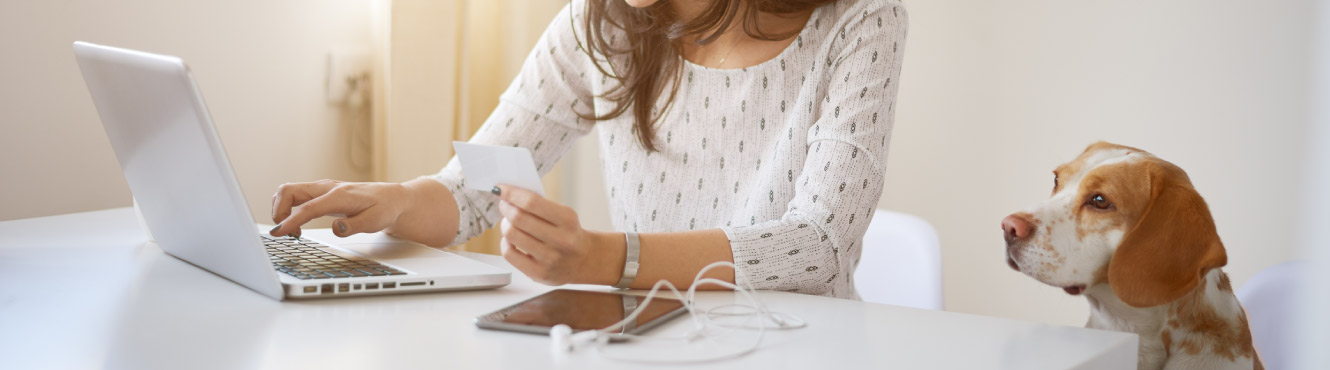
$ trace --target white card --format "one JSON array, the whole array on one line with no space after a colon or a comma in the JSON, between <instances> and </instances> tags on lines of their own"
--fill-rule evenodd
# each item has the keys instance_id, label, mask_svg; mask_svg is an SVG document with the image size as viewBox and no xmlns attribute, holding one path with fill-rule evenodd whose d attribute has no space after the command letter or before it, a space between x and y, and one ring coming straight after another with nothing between
<instances>
[{"instance_id":1,"label":"white card","mask_svg":"<svg viewBox=\"0 0 1330 370\"><path fill-rule=\"evenodd\" d=\"M510 185L526 189L545 197L542 183L530 152L527 148L486 145L455 141L454 148L463 170L466 187L477 190L489 191L498 184Z\"/></svg>"}]
</instances>

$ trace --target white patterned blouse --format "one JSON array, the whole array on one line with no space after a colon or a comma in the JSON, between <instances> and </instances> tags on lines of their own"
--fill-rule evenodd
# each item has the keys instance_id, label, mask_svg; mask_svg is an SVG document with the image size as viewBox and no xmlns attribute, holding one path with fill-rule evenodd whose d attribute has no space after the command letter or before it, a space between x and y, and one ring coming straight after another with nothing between
<instances>
[{"instance_id":1,"label":"white patterned blouse","mask_svg":"<svg viewBox=\"0 0 1330 370\"><path fill-rule=\"evenodd\" d=\"M740 69L713 69L685 62L676 101L656 128L657 153L648 153L635 139L631 114L604 121L581 120L575 112L605 112L613 106L598 96L616 81L601 74L580 46L583 3L579 0L566 7L548 27L497 107L470 142L529 147L542 176L568 151L575 140L598 128L600 156L615 229L623 231L665 232L720 228L728 237L740 279L747 278L757 288L857 299L852 277L861 256L862 239L882 191L907 23L905 10L897 0L839 1L816 9L796 40L777 56L758 65ZM455 158L434 177L453 191L461 214L460 229L453 245L464 242L501 221L495 195L462 187L464 176Z\"/></svg>"}]
</instances>

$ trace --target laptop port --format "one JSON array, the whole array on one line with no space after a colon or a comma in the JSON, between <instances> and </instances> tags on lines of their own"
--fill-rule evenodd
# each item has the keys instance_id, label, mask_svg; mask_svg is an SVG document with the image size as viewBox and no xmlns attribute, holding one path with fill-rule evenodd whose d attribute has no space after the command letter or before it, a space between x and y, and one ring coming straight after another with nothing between
<instances>
[{"instance_id":1,"label":"laptop port","mask_svg":"<svg viewBox=\"0 0 1330 370\"><path fill-rule=\"evenodd\" d=\"M339 283L337 287L337 291L340 293L349 291L350 287L350 283Z\"/></svg>"},{"instance_id":2,"label":"laptop port","mask_svg":"<svg viewBox=\"0 0 1330 370\"><path fill-rule=\"evenodd\" d=\"M304 287L303 288L303 293L316 293L319 287L315 286L306 286Z\"/></svg>"},{"instance_id":3,"label":"laptop port","mask_svg":"<svg viewBox=\"0 0 1330 370\"><path fill-rule=\"evenodd\" d=\"M354 284L354 290L362 290L362 285L358 283L356 284Z\"/></svg>"},{"instance_id":4,"label":"laptop port","mask_svg":"<svg viewBox=\"0 0 1330 370\"><path fill-rule=\"evenodd\" d=\"M396 283L394 282L386 282L382 285L384 289L391 289L396 288Z\"/></svg>"},{"instance_id":5,"label":"laptop port","mask_svg":"<svg viewBox=\"0 0 1330 370\"><path fill-rule=\"evenodd\" d=\"M322 284L321 289L321 293L324 294L333 294L334 290L333 289L333 285L331 284Z\"/></svg>"},{"instance_id":6,"label":"laptop port","mask_svg":"<svg viewBox=\"0 0 1330 370\"><path fill-rule=\"evenodd\" d=\"M378 283L367 283L369 284L365 284L364 289L367 290L373 290L378 289L379 285Z\"/></svg>"},{"instance_id":7,"label":"laptop port","mask_svg":"<svg viewBox=\"0 0 1330 370\"><path fill-rule=\"evenodd\" d=\"M404 282L400 284L402 287L415 286L422 286L426 284L424 281L419 281L415 282Z\"/></svg>"}]
</instances>

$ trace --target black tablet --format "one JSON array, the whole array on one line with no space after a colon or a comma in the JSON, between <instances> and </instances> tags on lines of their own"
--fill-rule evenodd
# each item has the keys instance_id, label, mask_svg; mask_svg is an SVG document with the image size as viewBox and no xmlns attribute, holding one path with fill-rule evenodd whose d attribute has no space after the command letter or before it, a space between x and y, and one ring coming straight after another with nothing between
<instances>
[{"instance_id":1,"label":"black tablet","mask_svg":"<svg viewBox=\"0 0 1330 370\"><path fill-rule=\"evenodd\" d=\"M646 297L615 292L557 289L491 313L477 317L475 321L478 328L506 330L539 334L548 334L553 325L564 324L570 326L573 332L601 329L619 322L637 310L645 310L632 322L628 323L619 333L636 334L646 331L685 312L684 306L679 300L658 297L653 298L649 306L641 307Z\"/></svg>"}]
</instances>

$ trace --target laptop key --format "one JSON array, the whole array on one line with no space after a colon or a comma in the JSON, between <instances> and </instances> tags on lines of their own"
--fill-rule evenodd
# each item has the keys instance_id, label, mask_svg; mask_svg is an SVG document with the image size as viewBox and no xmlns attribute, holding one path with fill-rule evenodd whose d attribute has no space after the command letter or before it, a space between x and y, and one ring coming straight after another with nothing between
<instances>
[{"instance_id":1,"label":"laptop key","mask_svg":"<svg viewBox=\"0 0 1330 370\"><path fill-rule=\"evenodd\" d=\"M356 270L369 274L373 276L384 276L388 275L387 273L382 271L371 268L360 268Z\"/></svg>"}]
</instances>

